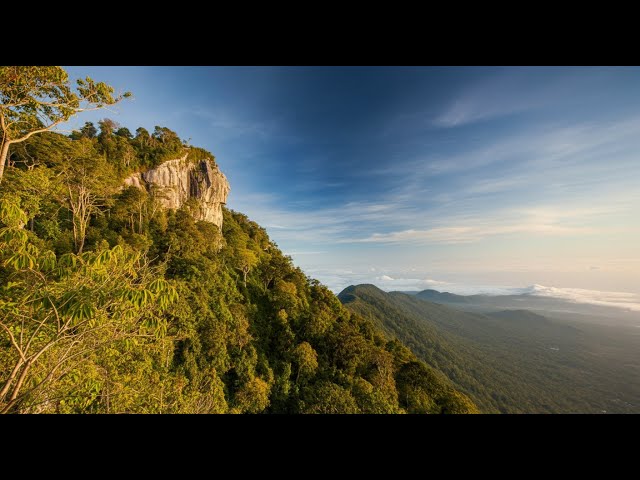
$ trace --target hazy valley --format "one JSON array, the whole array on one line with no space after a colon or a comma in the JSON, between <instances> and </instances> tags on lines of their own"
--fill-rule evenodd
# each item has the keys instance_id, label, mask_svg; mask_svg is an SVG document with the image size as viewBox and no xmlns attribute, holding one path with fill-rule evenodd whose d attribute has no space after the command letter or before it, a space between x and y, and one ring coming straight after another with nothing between
<instances>
[{"instance_id":1,"label":"hazy valley","mask_svg":"<svg viewBox=\"0 0 640 480\"><path fill-rule=\"evenodd\" d=\"M403 341L423 360L446 373L449 378L486 410L507 413L561 413L579 412L602 413L640 413L640 329L596 314L586 316L572 312L574 305L561 301L513 296L460 296L429 290L412 294L397 292L386 293L371 285L360 285L346 289L338 295L347 308L372 320L388 334ZM504 309L534 305L535 312L521 309ZM558 308L563 312L562 317L553 316ZM577 306L577 310L584 311L591 307Z\"/></svg>"}]
</instances>

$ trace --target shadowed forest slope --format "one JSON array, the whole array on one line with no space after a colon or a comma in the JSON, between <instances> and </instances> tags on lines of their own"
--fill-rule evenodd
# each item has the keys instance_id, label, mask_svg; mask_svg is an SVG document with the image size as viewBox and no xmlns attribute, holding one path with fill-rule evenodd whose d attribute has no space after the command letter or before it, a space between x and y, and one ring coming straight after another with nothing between
<instances>
[{"instance_id":1,"label":"shadowed forest slope","mask_svg":"<svg viewBox=\"0 0 640 480\"><path fill-rule=\"evenodd\" d=\"M348 309L371 320L391 338L398 338L426 363L443 372L460 388L474 399L483 411L492 412L638 412L640 396L640 366L637 355L639 336L630 330L564 323L528 311L510 310L486 314L468 313L399 292L385 292L372 285L348 286L338 297Z\"/></svg>"}]
</instances>

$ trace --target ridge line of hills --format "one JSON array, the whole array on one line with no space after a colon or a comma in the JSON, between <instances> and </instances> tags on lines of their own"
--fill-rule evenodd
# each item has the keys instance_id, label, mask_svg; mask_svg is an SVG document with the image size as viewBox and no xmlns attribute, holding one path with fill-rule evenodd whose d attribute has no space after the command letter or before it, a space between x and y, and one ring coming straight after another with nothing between
<instances>
[{"instance_id":1,"label":"ridge line of hills","mask_svg":"<svg viewBox=\"0 0 640 480\"><path fill-rule=\"evenodd\" d=\"M397 338L428 364L441 371L459 388L470 396L484 412L509 413L640 412L640 377L631 373L630 368L640 374L640 364L637 356L638 336L632 328L618 327L560 320L526 310L485 307L483 311L464 311L469 306L462 301L458 305L442 304L400 292L385 292L371 284L349 286L337 295L340 301L351 311L371 320L390 338Z\"/></svg>"}]
</instances>

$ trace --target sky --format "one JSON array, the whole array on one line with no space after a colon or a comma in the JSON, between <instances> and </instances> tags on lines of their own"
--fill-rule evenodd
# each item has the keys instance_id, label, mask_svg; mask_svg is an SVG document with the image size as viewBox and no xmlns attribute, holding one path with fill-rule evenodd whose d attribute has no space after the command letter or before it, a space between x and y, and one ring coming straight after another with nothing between
<instances>
[{"instance_id":1,"label":"sky","mask_svg":"<svg viewBox=\"0 0 640 480\"><path fill-rule=\"evenodd\" d=\"M386 290L421 290L426 288L465 293L503 291L537 284L563 292L580 291L621 297L617 292L640 293L640 68L633 67L66 67L72 78L87 76L113 85L117 91L132 91L134 98L112 110L80 114L70 125L77 129L86 121L108 117L129 128L167 126L185 139L212 152L232 186L227 206L243 213L266 228L272 240L306 272L337 292L350 284L373 283Z\"/></svg>"}]
</instances>

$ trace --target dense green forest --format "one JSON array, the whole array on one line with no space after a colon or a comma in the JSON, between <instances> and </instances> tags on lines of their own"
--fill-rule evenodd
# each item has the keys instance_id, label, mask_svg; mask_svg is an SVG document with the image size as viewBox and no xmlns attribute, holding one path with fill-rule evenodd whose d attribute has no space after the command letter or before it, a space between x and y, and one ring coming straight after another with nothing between
<instances>
[{"instance_id":1,"label":"dense green forest","mask_svg":"<svg viewBox=\"0 0 640 480\"><path fill-rule=\"evenodd\" d=\"M524 310L511 310L482 314L465 312L399 292L384 292L371 284L347 287L338 297L349 310L371 320L390 338L399 339L428 364L445 373L452 382L470 396L484 412L519 413L638 413L640 394L637 357L639 336L631 329L558 321Z\"/></svg>"},{"instance_id":2,"label":"dense green forest","mask_svg":"<svg viewBox=\"0 0 640 480\"><path fill-rule=\"evenodd\" d=\"M308 277L270 240L265 230L242 214L225 208L222 230L210 223L194 221L189 201L177 211L160 208L154 195L133 187L123 188L123 179L132 172L143 171L185 154L194 161L214 156L204 150L186 145L176 133L164 127L131 131L107 119L68 135L37 130L45 121L35 117L24 138L10 143L0 193L0 413L475 413L477 406L442 374L424 363L399 341L388 337L370 320L347 310L326 287ZM26 119L38 106L20 107L20 83L16 88L16 70L1 70L2 118ZM63 84L66 77L57 70L50 74ZM3 143L17 136L5 129ZM68 118L73 112L64 110L61 117ZM64 97L75 109L75 100Z\"/></svg>"}]
</instances>

